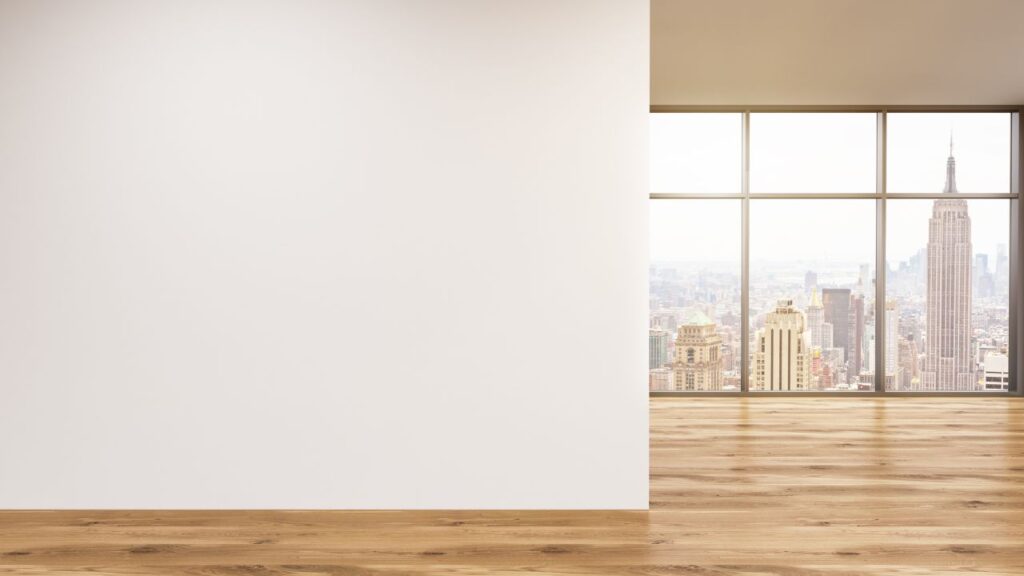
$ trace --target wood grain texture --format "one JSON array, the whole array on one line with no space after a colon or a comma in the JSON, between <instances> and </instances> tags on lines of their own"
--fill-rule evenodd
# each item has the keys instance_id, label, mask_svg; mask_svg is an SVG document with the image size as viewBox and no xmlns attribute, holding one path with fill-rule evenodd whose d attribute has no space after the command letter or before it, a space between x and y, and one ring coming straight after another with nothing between
<instances>
[{"instance_id":1,"label":"wood grain texture","mask_svg":"<svg viewBox=\"0 0 1024 576\"><path fill-rule=\"evenodd\" d=\"M994 398L652 398L651 465L651 511L336 511L0 511L0 572L14 574L117 574L268 575L287 574L369 576L438 574L464 576L530 574L577 575L895 575L1024 574L1024 399Z\"/></svg>"}]
</instances>

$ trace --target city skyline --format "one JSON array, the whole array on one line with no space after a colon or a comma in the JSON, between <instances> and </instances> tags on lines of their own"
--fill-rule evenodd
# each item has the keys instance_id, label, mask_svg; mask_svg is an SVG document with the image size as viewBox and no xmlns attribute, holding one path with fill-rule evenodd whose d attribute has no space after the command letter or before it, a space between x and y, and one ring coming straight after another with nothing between
<instances>
[{"instance_id":1,"label":"city skyline","mask_svg":"<svg viewBox=\"0 0 1024 576\"><path fill-rule=\"evenodd\" d=\"M973 249L977 226L972 226L976 204L993 201L966 200L955 197L904 201L928 208L927 217L907 219L905 210L889 221L904 230L904 237L922 240L903 260L887 259L885 303L882 316L876 311L873 226L875 202L851 200L751 200L750 241L749 350L740 350L739 261L694 265L651 261L651 330L677 334L675 340L665 338L670 361L652 369L651 390L739 390L741 356L747 353L750 390L872 390L876 365L875 324L885 322L884 385L891 391L978 391L1002 385L1000 354L1004 355L1009 331L1004 312L1008 296L1008 242L996 242L986 254ZM712 334L721 380L709 378L706 363L695 373L692 363L681 363L678 349L683 333L696 334ZM738 232L738 225L717 226L717 232L684 245L687 250L704 251L716 238ZM944 193L958 193L957 164L950 146L945 162ZM691 236L709 218L676 210L674 215ZM811 219L791 207L807 203L818 208ZM807 244L832 258L807 259ZM834 258L838 240L844 245L849 259ZM695 317L707 319L696 326L689 320ZM687 349L692 353L695 340L689 339Z\"/></svg>"}]
</instances>

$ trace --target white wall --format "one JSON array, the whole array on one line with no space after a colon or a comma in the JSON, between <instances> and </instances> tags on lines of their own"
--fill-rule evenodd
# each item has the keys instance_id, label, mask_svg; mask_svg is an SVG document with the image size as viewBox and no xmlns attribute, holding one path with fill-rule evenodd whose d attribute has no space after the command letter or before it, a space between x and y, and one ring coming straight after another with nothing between
<instances>
[{"instance_id":1,"label":"white wall","mask_svg":"<svg viewBox=\"0 0 1024 576\"><path fill-rule=\"evenodd\" d=\"M652 103L662 105L980 105L1024 105L1024 0L652 0Z\"/></svg>"},{"instance_id":2,"label":"white wall","mask_svg":"<svg viewBox=\"0 0 1024 576\"><path fill-rule=\"evenodd\" d=\"M44 2L0 0L0 508L280 508L642 508L647 506L646 321L646 110L648 103L648 8L646 0L433 0L286 1L200 0Z\"/></svg>"}]
</instances>

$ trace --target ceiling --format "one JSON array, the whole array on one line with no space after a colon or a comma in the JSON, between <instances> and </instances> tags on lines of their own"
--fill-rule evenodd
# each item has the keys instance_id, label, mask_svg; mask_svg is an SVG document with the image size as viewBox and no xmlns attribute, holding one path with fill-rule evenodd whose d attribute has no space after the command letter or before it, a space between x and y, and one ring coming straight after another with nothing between
<instances>
[{"instance_id":1,"label":"ceiling","mask_svg":"<svg viewBox=\"0 0 1024 576\"><path fill-rule=\"evenodd\" d=\"M1024 0L652 0L651 103L661 105L1024 105Z\"/></svg>"}]
</instances>

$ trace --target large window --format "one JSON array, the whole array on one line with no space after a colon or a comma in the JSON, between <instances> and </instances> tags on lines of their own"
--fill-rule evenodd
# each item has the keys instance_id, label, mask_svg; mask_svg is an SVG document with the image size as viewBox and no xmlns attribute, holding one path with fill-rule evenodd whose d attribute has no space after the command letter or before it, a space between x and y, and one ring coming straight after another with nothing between
<instances>
[{"instance_id":1,"label":"large window","mask_svg":"<svg viewBox=\"0 0 1024 576\"><path fill-rule=\"evenodd\" d=\"M1019 189L1019 112L809 112L654 112L651 117L651 230L649 382L652 393L750 392L909 393L1003 393L1015 391L1015 335L1009 320L1016 311L1015 235Z\"/></svg>"},{"instance_id":2,"label":"large window","mask_svg":"<svg viewBox=\"0 0 1024 576\"><path fill-rule=\"evenodd\" d=\"M741 391L741 204L739 200L694 200L682 203L672 200L651 201L651 230L649 365L650 390L658 392Z\"/></svg>"},{"instance_id":3,"label":"large window","mask_svg":"<svg viewBox=\"0 0 1024 576\"><path fill-rule=\"evenodd\" d=\"M749 325L750 391L844 391L870 389L874 298L875 206L873 200L853 199L806 200L802 199L750 199L750 260Z\"/></svg>"}]
</instances>

